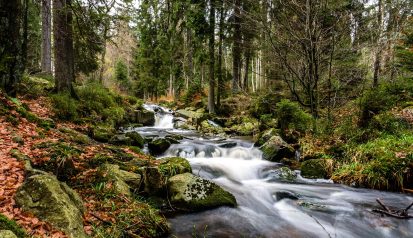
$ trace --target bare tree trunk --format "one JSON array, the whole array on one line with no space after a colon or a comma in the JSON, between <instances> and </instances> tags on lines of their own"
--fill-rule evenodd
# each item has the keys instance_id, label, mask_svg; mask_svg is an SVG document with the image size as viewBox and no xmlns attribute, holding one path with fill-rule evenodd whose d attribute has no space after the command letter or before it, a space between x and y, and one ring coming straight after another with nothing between
<instances>
[{"instance_id":1,"label":"bare tree trunk","mask_svg":"<svg viewBox=\"0 0 413 238\"><path fill-rule=\"evenodd\" d=\"M103 78L105 62L106 52L106 41L107 37L108 29L107 25L104 26L103 35L103 44L101 57L100 61L101 61L99 76L99 82L102 83L103 83Z\"/></svg>"},{"instance_id":2,"label":"bare tree trunk","mask_svg":"<svg viewBox=\"0 0 413 238\"><path fill-rule=\"evenodd\" d=\"M244 72L244 84L243 82L244 87L244 91L247 92L249 88L248 83L249 74L250 60L251 62L250 50L248 49L247 48L245 58L245 62L244 67L245 65Z\"/></svg>"},{"instance_id":3,"label":"bare tree trunk","mask_svg":"<svg viewBox=\"0 0 413 238\"><path fill-rule=\"evenodd\" d=\"M218 59L218 82L217 101L217 106L219 109L221 102L221 97L224 85L223 84L223 71L222 69L223 65L222 60L223 62L223 46L224 34L223 30L224 26L224 0L220 0L220 8L219 31L219 40Z\"/></svg>"},{"instance_id":4,"label":"bare tree trunk","mask_svg":"<svg viewBox=\"0 0 413 238\"><path fill-rule=\"evenodd\" d=\"M51 0L42 0L42 60L41 64L42 70L44 73L51 74L52 72L52 64L51 53L52 55L51 46Z\"/></svg>"},{"instance_id":5,"label":"bare tree trunk","mask_svg":"<svg viewBox=\"0 0 413 238\"><path fill-rule=\"evenodd\" d=\"M76 96L73 89L72 83L75 77L74 72L74 62L73 39L72 19L71 4L71 0L53 0L53 15L54 13L53 22L54 37L55 55L55 92L69 92L72 96Z\"/></svg>"},{"instance_id":6,"label":"bare tree trunk","mask_svg":"<svg viewBox=\"0 0 413 238\"><path fill-rule=\"evenodd\" d=\"M209 113L215 113L215 59L215 0L210 0L210 8L209 25L210 29L209 38L209 84L208 105Z\"/></svg>"},{"instance_id":7,"label":"bare tree trunk","mask_svg":"<svg viewBox=\"0 0 413 238\"><path fill-rule=\"evenodd\" d=\"M241 61L241 31L240 20L241 22L240 16L241 12L240 8L241 2L240 0L235 0L234 3L234 21L233 48L233 78L232 87L233 93L237 93L239 90L240 77Z\"/></svg>"},{"instance_id":8,"label":"bare tree trunk","mask_svg":"<svg viewBox=\"0 0 413 238\"><path fill-rule=\"evenodd\" d=\"M375 57L374 68L373 83L373 87L377 87L378 85L380 74L381 65L382 49L381 41L382 33L382 21L383 17L382 4L382 0L379 0L378 3L378 14L377 12L378 30L377 43L376 48L377 46Z\"/></svg>"}]
</instances>

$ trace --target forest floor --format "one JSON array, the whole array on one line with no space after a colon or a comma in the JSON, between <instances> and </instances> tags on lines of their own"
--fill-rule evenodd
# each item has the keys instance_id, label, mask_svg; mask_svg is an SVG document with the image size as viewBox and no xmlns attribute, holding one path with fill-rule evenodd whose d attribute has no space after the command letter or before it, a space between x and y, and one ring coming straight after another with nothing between
<instances>
[{"instance_id":1,"label":"forest floor","mask_svg":"<svg viewBox=\"0 0 413 238\"><path fill-rule=\"evenodd\" d=\"M105 188L96 188L97 167L90 165L92 160L102 154L109 155L115 153L128 157L136 158L150 164L150 157L126 148L116 147L94 141L87 137L87 127L75 123L65 122L55 122L50 119L54 117L51 107L50 97L41 97L34 99L10 99L0 92L0 212L9 219L17 222L26 232L29 237L67 237L64 233L56 229L48 223L41 220L32 214L24 212L17 206L14 198L18 189L25 180L26 174L24 160L18 157L27 156L34 166L42 166L52 159L55 153L64 153L65 158L73 160L74 169L79 172L74 175L70 174L66 182L70 186L82 197L86 210L83 216L84 232L89 235L103 233L118 234L128 229L135 231L139 230L138 234L146 236L150 233L156 233L159 226L167 231L165 219L158 216L154 209L143 201L136 201L127 197L106 193L113 184L104 184ZM43 122L52 122L53 127ZM133 224L133 226L125 227L125 224ZM130 210L139 211L138 215ZM66 150L59 151L60 147ZM116 222L122 222L119 226Z\"/></svg>"}]
</instances>

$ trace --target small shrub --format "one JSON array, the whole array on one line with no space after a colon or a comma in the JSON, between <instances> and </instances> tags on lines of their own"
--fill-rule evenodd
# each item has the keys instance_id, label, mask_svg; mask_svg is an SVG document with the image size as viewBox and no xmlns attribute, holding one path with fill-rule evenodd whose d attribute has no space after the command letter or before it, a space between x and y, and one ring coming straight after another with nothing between
<instances>
[{"instance_id":1,"label":"small shrub","mask_svg":"<svg viewBox=\"0 0 413 238\"><path fill-rule=\"evenodd\" d=\"M78 116L78 102L74 99L67 93L58 93L60 94L55 94L51 96L52 101L53 105L53 109L56 116L57 117L62 120L72 120L77 118Z\"/></svg>"},{"instance_id":2,"label":"small shrub","mask_svg":"<svg viewBox=\"0 0 413 238\"><path fill-rule=\"evenodd\" d=\"M278 119L278 123L282 133L287 130L296 130L300 132L303 132L308 129L311 125L312 118L311 115L303 111L300 107L298 103L290 101L286 99L282 99L279 103L276 104L276 110L275 112Z\"/></svg>"},{"instance_id":3,"label":"small shrub","mask_svg":"<svg viewBox=\"0 0 413 238\"><path fill-rule=\"evenodd\" d=\"M105 88L101 85L96 83L92 83L78 88L78 94L81 100L82 104L82 111L86 116L91 113L95 112L99 114L106 108L116 106L115 99L109 90Z\"/></svg>"},{"instance_id":4,"label":"small shrub","mask_svg":"<svg viewBox=\"0 0 413 238\"><path fill-rule=\"evenodd\" d=\"M408 79L400 79L398 82L384 84L377 88L372 89L367 92L360 98L359 105L361 111L360 124L361 126L365 127L369 125L370 121L374 116L379 114L394 107L404 103L412 100L413 96L413 81Z\"/></svg>"},{"instance_id":5,"label":"small shrub","mask_svg":"<svg viewBox=\"0 0 413 238\"><path fill-rule=\"evenodd\" d=\"M276 110L276 104L279 103L281 99L281 95L272 92L268 92L266 93L261 95L254 99L251 106L251 113L258 118L262 115L267 114L271 115L272 113L273 115Z\"/></svg>"}]
</instances>

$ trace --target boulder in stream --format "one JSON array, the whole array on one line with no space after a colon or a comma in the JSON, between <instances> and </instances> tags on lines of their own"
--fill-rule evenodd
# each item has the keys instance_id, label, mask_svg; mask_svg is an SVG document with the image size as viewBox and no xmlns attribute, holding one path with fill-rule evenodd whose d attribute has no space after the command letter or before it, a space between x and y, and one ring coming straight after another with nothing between
<instances>
[{"instance_id":1,"label":"boulder in stream","mask_svg":"<svg viewBox=\"0 0 413 238\"><path fill-rule=\"evenodd\" d=\"M186 159L178 157L174 157L170 158L166 158L159 160L160 162L158 166L146 167L143 171L145 190L146 193L156 195L161 195L166 194L165 187L166 189L166 183L169 178L176 175L184 173L191 173L192 171L191 167L189 163Z\"/></svg>"},{"instance_id":2,"label":"boulder in stream","mask_svg":"<svg viewBox=\"0 0 413 238\"><path fill-rule=\"evenodd\" d=\"M143 109L137 109L139 110L134 110L129 113L128 116L128 120L130 123L134 123L141 124L145 126L153 126L155 123L155 114L154 112Z\"/></svg>"},{"instance_id":3,"label":"boulder in stream","mask_svg":"<svg viewBox=\"0 0 413 238\"><path fill-rule=\"evenodd\" d=\"M32 213L41 219L48 222L57 228L65 232L70 238L82 238L87 237L83 228L83 220L82 215L84 211L83 203L78 194L64 183L58 181L56 177L51 175L35 175L28 178L24 184L19 188L15 196L16 204L21 207L23 211Z\"/></svg>"},{"instance_id":4,"label":"boulder in stream","mask_svg":"<svg viewBox=\"0 0 413 238\"><path fill-rule=\"evenodd\" d=\"M279 136L273 136L265 143L260 148L263 152L263 158L270 161L277 162L284 158L294 158L295 154L295 152L294 148L287 143Z\"/></svg>"},{"instance_id":5,"label":"boulder in stream","mask_svg":"<svg viewBox=\"0 0 413 238\"><path fill-rule=\"evenodd\" d=\"M171 145L170 141L168 139L162 138L158 138L148 143L148 148L150 153L155 156L163 154Z\"/></svg>"},{"instance_id":6,"label":"boulder in stream","mask_svg":"<svg viewBox=\"0 0 413 238\"><path fill-rule=\"evenodd\" d=\"M277 129L273 128L269 128L271 129L266 130L260 134L259 139L255 142L254 146L258 146L257 147L264 145L267 141L271 139L271 137L279 135Z\"/></svg>"},{"instance_id":7,"label":"boulder in stream","mask_svg":"<svg viewBox=\"0 0 413 238\"><path fill-rule=\"evenodd\" d=\"M237 204L235 197L216 184L210 181L194 175L190 173L184 173L171 177L168 182L168 191L169 199L176 208L186 211L198 211L223 206L235 207Z\"/></svg>"}]
</instances>

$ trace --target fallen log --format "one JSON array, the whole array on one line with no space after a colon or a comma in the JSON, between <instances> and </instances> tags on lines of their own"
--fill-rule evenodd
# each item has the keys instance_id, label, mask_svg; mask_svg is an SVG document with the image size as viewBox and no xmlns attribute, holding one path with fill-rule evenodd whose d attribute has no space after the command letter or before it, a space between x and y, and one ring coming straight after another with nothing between
<instances>
[{"instance_id":1,"label":"fallen log","mask_svg":"<svg viewBox=\"0 0 413 238\"><path fill-rule=\"evenodd\" d=\"M398 210L393 210L387 207L380 199L376 199L377 203L384 209L374 209L371 211L375 212L392 217L400 219L409 219L413 218L413 216L408 214L408 210L413 206L413 203L412 203L404 209Z\"/></svg>"}]
</instances>

